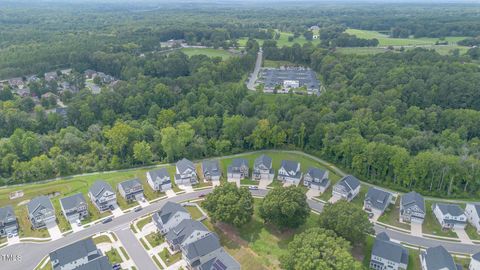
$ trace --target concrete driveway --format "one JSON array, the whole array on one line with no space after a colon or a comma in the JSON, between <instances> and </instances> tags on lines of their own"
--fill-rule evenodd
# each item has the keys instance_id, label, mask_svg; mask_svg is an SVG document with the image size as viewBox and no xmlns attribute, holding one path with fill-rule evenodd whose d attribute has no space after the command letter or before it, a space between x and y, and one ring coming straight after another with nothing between
<instances>
[{"instance_id":1,"label":"concrete driveway","mask_svg":"<svg viewBox=\"0 0 480 270\"><path fill-rule=\"evenodd\" d=\"M46 225L48 231L52 240L55 240L60 238L63 236L56 222L54 221L52 222L48 222Z\"/></svg>"},{"instance_id":2,"label":"concrete driveway","mask_svg":"<svg viewBox=\"0 0 480 270\"><path fill-rule=\"evenodd\" d=\"M123 212L121 208L117 205L115 205L114 210L113 208L112 213L114 217L118 217L124 214L123 213Z\"/></svg>"},{"instance_id":3,"label":"concrete driveway","mask_svg":"<svg viewBox=\"0 0 480 270\"><path fill-rule=\"evenodd\" d=\"M220 184L221 184L219 180L212 180L211 183L212 181L212 185L213 187L220 186Z\"/></svg>"},{"instance_id":4,"label":"concrete driveway","mask_svg":"<svg viewBox=\"0 0 480 270\"><path fill-rule=\"evenodd\" d=\"M176 193L171 189L167 190L166 191L166 196L169 198L176 196Z\"/></svg>"},{"instance_id":5,"label":"concrete driveway","mask_svg":"<svg viewBox=\"0 0 480 270\"><path fill-rule=\"evenodd\" d=\"M241 184L240 179L228 179L227 181L229 182L236 183L237 187L240 187Z\"/></svg>"},{"instance_id":6,"label":"concrete driveway","mask_svg":"<svg viewBox=\"0 0 480 270\"><path fill-rule=\"evenodd\" d=\"M151 204L144 198L140 198L138 201L139 205L142 207L146 207Z\"/></svg>"},{"instance_id":7,"label":"concrete driveway","mask_svg":"<svg viewBox=\"0 0 480 270\"><path fill-rule=\"evenodd\" d=\"M83 229L83 228L80 224L80 227L76 221L72 221L71 223L70 221L71 228L72 226L72 231L75 232L77 232Z\"/></svg>"},{"instance_id":8,"label":"concrete driveway","mask_svg":"<svg viewBox=\"0 0 480 270\"><path fill-rule=\"evenodd\" d=\"M316 197L320 196L320 191L316 189L309 189L306 194L306 195L308 199L313 199L311 198Z\"/></svg>"},{"instance_id":9,"label":"concrete driveway","mask_svg":"<svg viewBox=\"0 0 480 270\"><path fill-rule=\"evenodd\" d=\"M421 237L423 233L422 230L422 225L421 223L411 222L410 227L411 225L411 233L412 235Z\"/></svg>"},{"instance_id":10,"label":"concrete driveway","mask_svg":"<svg viewBox=\"0 0 480 270\"><path fill-rule=\"evenodd\" d=\"M341 197L336 196L332 196L328 201L328 202L333 204L334 203L335 203L340 200L341 200Z\"/></svg>"},{"instance_id":11,"label":"concrete driveway","mask_svg":"<svg viewBox=\"0 0 480 270\"><path fill-rule=\"evenodd\" d=\"M192 186L190 185L178 185L179 188L183 190L187 193L190 193L194 191Z\"/></svg>"},{"instance_id":12,"label":"concrete driveway","mask_svg":"<svg viewBox=\"0 0 480 270\"><path fill-rule=\"evenodd\" d=\"M458 228L460 229L453 229L454 233L455 232L462 243L472 244L473 243L472 241L467 234L465 230L466 229L462 229Z\"/></svg>"},{"instance_id":13,"label":"concrete driveway","mask_svg":"<svg viewBox=\"0 0 480 270\"><path fill-rule=\"evenodd\" d=\"M273 182L273 178L272 180L261 179L259 182L259 186L258 184L259 189L267 189L267 186Z\"/></svg>"}]
</instances>

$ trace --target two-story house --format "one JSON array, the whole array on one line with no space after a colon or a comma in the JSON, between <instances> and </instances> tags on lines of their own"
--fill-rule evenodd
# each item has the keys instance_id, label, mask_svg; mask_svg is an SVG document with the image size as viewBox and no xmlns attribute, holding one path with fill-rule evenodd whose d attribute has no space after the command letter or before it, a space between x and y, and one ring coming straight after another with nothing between
<instances>
[{"instance_id":1,"label":"two-story house","mask_svg":"<svg viewBox=\"0 0 480 270\"><path fill-rule=\"evenodd\" d=\"M83 219L88 216L88 206L86 201L82 193L78 193L73 195L66 197L60 199L60 205L63 213L66 219L70 222L77 222Z\"/></svg>"},{"instance_id":2,"label":"two-story house","mask_svg":"<svg viewBox=\"0 0 480 270\"><path fill-rule=\"evenodd\" d=\"M444 229L461 228L465 228L467 223L467 219L463 209L461 209L457 204L453 204L436 203L432 205L432 209L438 221L441 225L443 230Z\"/></svg>"},{"instance_id":3,"label":"two-story house","mask_svg":"<svg viewBox=\"0 0 480 270\"><path fill-rule=\"evenodd\" d=\"M175 227L181 222L186 219L191 219L191 216L187 210L182 206L180 204L168 201L164 205L160 210L152 215L152 220L158 230L161 234L165 234L173 228Z\"/></svg>"},{"instance_id":4,"label":"two-story house","mask_svg":"<svg viewBox=\"0 0 480 270\"><path fill-rule=\"evenodd\" d=\"M471 203L467 203L466 205L465 214L467 217L468 222L476 229L477 233L480 233L480 204Z\"/></svg>"},{"instance_id":5,"label":"two-story house","mask_svg":"<svg viewBox=\"0 0 480 270\"><path fill-rule=\"evenodd\" d=\"M378 216L382 215L389 205L394 202L392 201L393 197L391 193L374 187L370 187L365 197L364 204L364 210L371 212L375 215Z\"/></svg>"},{"instance_id":6,"label":"two-story house","mask_svg":"<svg viewBox=\"0 0 480 270\"><path fill-rule=\"evenodd\" d=\"M404 222L423 223L426 213L424 198L419 194L413 191L401 196L400 203L400 209L399 213L400 217L400 221Z\"/></svg>"},{"instance_id":7,"label":"two-story house","mask_svg":"<svg viewBox=\"0 0 480 270\"><path fill-rule=\"evenodd\" d=\"M27 205L28 215L33 229L45 228L47 223L56 222L55 210L48 196L39 196L32 199Z\"/></svg>"},{"instance_id":8,"label":"two-story house","mask_svg":"<svg viewBox=\"0 0 480 270\"><path fill-rule=\"evenodd\" d=\"M210 233L204 237L197 240L188 244L180 246L182 253L182 258L186 263L188 269L197 269L201 265L210 260L214 258L216 250L222 249L218 236L214 233Z\"/></svg>"},{"instance_id":9,"label":"two-story house","mask_svg":"<svg viewBox=\"0 0 480 270\"><path fill-rule=\"evenodd\" d=\"M348 175L343 177L340 181L333 186L332 195L334 197L338 199L343 199L349 201L350 201L357 196L360 191L360 186L361 188L360 181L352 175Z\"/></svg>"},{"instance_id":10,"label":"two-story house","mask_svg":"<svg viewBox=\"0 0 480 270\"><path fill-rule=\"evenodd\" d=\"M98 180L90 187L88 195L93 203L99 210L101 212L109 210L113 210L117 204L116 194L111 186L107 183L103 181Z\"/></svg>"},{"instance_id":11,"label":"two-story house","mask_svg":"<svg viewBox=\"0 0 480 270\"><path fill-rule=\"evenodd\" d=\"M219 162L218 160L206 160L201 163L201 166L204 179L208 181L219 181L221 176L221 172Z\"/></svg>"},{"instance_id":12,"label":"two-story house","mask_svg":"<svg viewBox=\"0 0 480 270\"><path fill-rule=\"evenodd\" d=\"M18 223L12 206L8 205L9 206L1 207L0 210L0 237L3 237L12 235L16 235L18 232Z\"/></svg>"},{"instance_id":13,"label":"two-story house","mask_svg":"<svg viewBox=\"0 0 480 270\"><path fill-rule=\"evenodd\" d=\"M139 200L144 197L143 190L143 186L140 181L139 179L135 178L133 179L127 180L119 183L117 188L120 194L125 200L130 201L135 200Z\"/></svg>"},{"instance_id":14,"label":"two-story house","mask_svg":"<svg viewBox=\"0 0 480 270\"><path fill-rule=\"evenodd\" d=\"M299 184L302 177L301 167L299 162L288 160L282 160L280 167L278 171L277 179L283 182L288 184L297 185Z\"/></svg>"},{"instance_id":15,"label":"two-story house","mask_svg":"<svg viewBox=\"0 0 480 270\"><path fill-rule=\"evenodd\" d=\"M193 185L198 183L198 178L195 166L193 162L187 159L183 158L183 159L177 162L176 165L175 183L178 185Z\"/></svg>"},{"instance_id":16,"label":"two-story house","mask_svg":"<svg viewBox=\"0 0 480 270\"><path fill-rule=\"evenodd\" d=\"M230 255L222 248L217 250L212 254L212 259L208 260L201 264L198 268L198 270L216 270L220 269L225 270L239 270L241 269L241 265Z\"/></svg>"},{"instance_id":17,"label":"two-story house","mask_svg":"<svg viewBox=\"0 0 480 270\"><path fill-rule=\"evenodd\" d=\"M322 194L328 188L330 184L330 180L328 179L329 173L328 171L313 167L310 167L304 175L303 178L304 187L305 186L309 188L319 190Z\"/></svg>"},{"instance_id":18,"label":"two-story house","mask_svg":"<svg viewBox=\"0 0 480 270\"><path fill-rule=\"evenodd\" d=\"M462 267L454 262L453 258L443 246L438 246L432 247L426 249L420 256L422 270L462 270Z\"/></svg>"},{"instance_id":19,"label":"two-story house","mask_svg":"<svg viewBox=\"0 0 480 270\"><path fill-rule=\"evenodd\" d=\"M147 173L147 180L148 184L152 187L153 190L158 191L163 191L170 190L171 188L171 178L167 168L161 168L161 169L149 171Z\"/></svg>"},{"instance_id":20,"label":"two-story house","mask_svg":"<svg viewBox=\"0 0 480 270\"><path fill-rule=\"evenodd\" d=\"M247 159L241 158L237 158L232 161L232 162L227 168L227 177L228 181L232 181L241 180L249 177L249 164Z\"/></svg>"},{"instance_id":21,"label":"two-story house","mask_svg":"<svg viewBox=\"0 0 480 270\"><path fill-rule=\"evenodd\" d=\"M54 270L72 270L84 266L93 261L104 257L100 250L98 250L91 237L84 239L73 243L58 249L54 251L49 254L51 263ZM104 263L99 264L104 266ZM91 269L97 269L95 268L88 268ZM110 264L110 270L112 267Z\"/></svg>"},{"instance_id":22,"label":"two-story house","mask_svg":"<svg viewBox=\"0 0 480 270\"><path fill-rule=\"evenodd\" d=\"M165 239L169 246L172 251L179 251L181 246L184 246L191 243L196 241L206 236L211 233L201 222L195 220L189 219L183 219L179 224L168 231L165 236Z\"/></svg>"},{"instance_id":23,"label":"two-story house","mask_svg":"<svg viewBox=\"0 0 480 270\"><path fill-rule=\"evenodd\" d=\"M254 162L254 166L252 175L254 180L272 180L274 176L274 171L272 167L272 159L268 156L264 155L260 155Z\"/></svg>"},{"instance_id":24,"label":"two-story house","mask_svg":"<svg viewBox=\"0 0 480 270\"><path fill-rule=\"evenodd\" d=\"M403 270L407 269L409 255L408 250L401 245L396 243L392 242L389 237L384 231L376 236L375 242L372 249L371 256L370 265L370 269L379 270Z\"/></svg>"},{"instance_id":25,"label":"two-story house","mask_svg":"<svg viewBox=\"0 0 480 270\"><path fill-rule=\"evenodd\" d=\"M477 253L472 255L471 258L468 270L480 270L480 252Z\"/></svg>"}]
</instances>

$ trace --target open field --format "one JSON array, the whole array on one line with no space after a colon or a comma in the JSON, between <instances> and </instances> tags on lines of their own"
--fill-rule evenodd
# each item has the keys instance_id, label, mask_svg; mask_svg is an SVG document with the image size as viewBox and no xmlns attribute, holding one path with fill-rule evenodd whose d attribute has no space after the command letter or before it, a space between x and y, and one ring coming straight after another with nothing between
<instances>
[{"instance_id":1,"label":"open field","mask_svg":"<svg viewBox=\"0 0 480 270\"><path fill-rule=\"evenodd\" d=\"M296 65L294 63L287 61L280 61L268 60L264 60L263 63L263 67L267 67L278 68L282 66Z\"/></svg>"},{"instance_id":2,"label":"open field","mask_svg":"<svg viewBox=\"0 0 480 270\"><path fill-rule=\"evenodd\" d=\"M388 50L383 47L339 47L334 50L338 53L345 54L370 55L387 52ZM442 55L446 55L451 54L452 50L458 49L461 55L467 52L469 48L464 46L450 45L423 45L418 47L422 47L426 49L432 49ZM416 47L405 47L405 50L410 50ZM396 50L392 52L400 52Z\"/></svg>"},{"instance_id":3,"label":"open field","mask_svg":"<svg viewBox=\"0 0 480 270\"><path fill-rule=\"evenodd\" d=\"M290 42L288 39L289 36L293 36L293 33L287 32L279 32L280 36L278 40L276 40L277 44L277 47L290 46L291 46L296 43L302 45L308 42L303 35L301 35ZM245 46L248 39L247 37L243 37L245 38L238 39L239 46ZM312 44L316 45L320 43L320 39L313 39L315 40L311 40ZM260 39L256 39L259 44L262 45L264 41Z\"/></svg>"},{"instance_id":4,"label":"open field","mask_svg":"<svg viewBox=\"0 0 480 270\"><path fill-rule=\"evenodd\" d=\"M222 49L204 48L182 48L181 51L189 56L198 55L205 55L209 57L221 57L222 59L226 59L235 55L233 54L228 51Z\"/></svg>"},{"instance_id":5,"label":"open field","mask_svg":"<svg viewBox=\"0 0 480 270\"><path fill-rule=\"evenodd\" d=\"M433 45L441 39L437 38L428 38L424 37L420 38L392 38L385 34L375 31L364 30L348 28L345 32L357 36L358 38L371 39L376 38L379 42L379 46L402 46L425 45ZM467 37L445 37L444 40L453 45L457 42L466 38Z\"/></svg>"}]
</instances>

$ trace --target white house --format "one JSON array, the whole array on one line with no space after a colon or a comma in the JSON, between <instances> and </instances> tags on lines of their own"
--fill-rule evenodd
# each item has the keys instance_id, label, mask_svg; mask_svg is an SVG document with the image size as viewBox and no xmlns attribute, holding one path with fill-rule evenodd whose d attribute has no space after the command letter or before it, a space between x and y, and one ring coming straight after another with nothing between
<instances>
[{"instance_id":1,"label":"white house","mask_svg":"<svg viewBox=\"0 0 480 270\"><path fill-rule=\"evenodd\" d=\"M347 175L342 178L338 183L333 186L332 195L334 197L345 200L350 201L357 196L360 191L360 186L361 188L360 182L358 179L351 175Z\"/></svg>"},{"instance_id":2,"label":"white house","mask_svg":"<svg viewBox=\"0 0 480 270\"><path fill-rule=\"evenodd\" d=\"M436 203L432 205L433 211L438 221L441 225L443 229L461 228L465 228L467 221L466 215L463 210L458 205L452 204Z\"/></svg>"},{"instance_id":3,"label":"white house","mask_svg":"<svg viewBox=\"0 0 480 270\"><path fill-rule=\"evenodd\" d=\"M191 219L191 215L189 213L184 207L177 203L171 202L167 202L159 211L153 214L152 219L153 222L156 226L158 230L161 234L165 234L173 228L177 226L181 222L186 219Z\"/></svg>"},{"instance_id":4,"label":"white house","mask_svg":"<svg viewBox=\"0 0 480 270\"><path fill-rule=\"evenodd\" d=\"M102 180L97 181L90 187L88 195L94 205L98 208L100 212L111 210L117 205L116 194L111 186L107 183Z\"/></svg>"},{"instance_id":5,"label":"white house","mask_svg":"<svg viewBox=\"0 0 480 270\"><path fill-rule=\"evenodd\" d=\"M178 185L193 185L198 183L198 179L196 169L194 163L187 159L183 158L183 159L177 162L176 165L175 183Z\"/></svg>"},{"instance_id":6,"label":"white house","mask_svg":"<svg viewBox=\"0 0 480 270\"><path fill-rule=\"evenodd\" d=\"M243 158L236 158L238 159L234 159L227 169L227 177L228 181L232 181L241 180L249 177L249 169L248 160Z\"/></svg>"},{"instance_id":7,"label":"white house","mask_svg":"<svg viewBox=\"0 0 480 270\"><path fill-rule=\"evenodd\" d=\"M304 186L305 186L309 188L319 190L322 194L328 188L330 184L330 180L328 179L329 173L328 171L324 170L318 168L310 167L304 175L303 180Z\"/></svg>"},{"instance_id":8,"label":"white house","mask_svg":"<svg viewBox=\"0 0 480 270\"><path fill-rule=\"evenodd\" d=\"M422 270L460 270L463 268L454 262L453 258L443 246L438 246L432 247L426 249L420 256Z\"/></svg>"},{"instance_id":9,"label":"white house","mask_svg":"<svg viewBox=\"0 0 480 270\"><path fill-rule=\"evenodd\" d=\"M476 253L477 254L472 255L471 260L469 266L469 270L480 270L480 252Z\"/></svg>"},{"instance_id":10,"label":"white house","mask_svg":"<svg viewBox=\"0 0 480 270\"><path fill-rule=\"evenodd\" d=\"M477 230L477 233L480 233L480 204L468 203L466 205L465 214L467 218L469 223Z\"/></svg>"},{"instance_id":11,"label":"white house","mask_svg":"<svg viewBox=\"0 0 480 270\"><path fill-rule=\"evenodd\" d=\"M272 159L268 156L264 155L260 155L254 162L254 167L252 175L254 180L272 180L274 176L274 172L272 166Z\"/></svg>"},{"instance_id":12,"label":"white house","mask_svg":"<svg viewBox=\"0 0 480 270\"><path fill-rule=\"evenodd\" d=\"M426 212L425 209L425 205L424 198L419 194L413 191L401 196L400 203L400 208L399 217L401 221L406 222L418 223L422 224L424 220Z\"/></svg>"},{"instance_id":13,"label":"white house","mask_svg":"<svg viewBox=\"0 0 480 270\"><path fill-rule=\"evenodd\" d=\"M93 238L86 238L63 247L58 249L54 251L49 254L51 264L54 270L63 270L86 269L112 269L110 264L110 268L101 267L103 268L94 267L85 267L88 266L94 266L91 262L102 259L103 255L99 249L98 250L96 246L92 239ZM99 264L103 266L106 264L105 263Z\"/></svg>"},{"instance_id":14,"label":"white house","mask_svg":"<svg viewBox=\"0 0 480 270\"><path fill-rule=\"evenodd\" d=\"M370 264L370 269L379 270L400 270L407 269L408 261L409 258L408 251L406 248L399 244L392 242L387 234L383 232L377 235L372 250Z\"/></svg>"},{"instance_id":15,"label":"white house","mask_svg":"<svg viewBox=\"0 0 480 270\"><path fill-rule=\"evenodd\" d=\"M297 185L298 185L302 177L302 173L300 170L300 163L295 161L286 160L282 160L281 165L278 171L278 174L277 179L286 183Z\"/></svg>"},{"instance_id":16,"label":"white house","mask_svg":"<svg viewBox=\"0 0 480 270\"><path fill-rule=\"evenodd\" d=\"M374 187L370 187L365 197L364 204L364 210L371 212L377 216L378 216L382 215L389 205L392 203L393 195L389 192Z\"/></svg>"},{"instance_id":17,"label":"white house","mask_svg":"<svg viewBox=\"0 0 480 270\"><path fill-rule=\"evenodd\" d=\"M161 169L150 171L147 172L147 180L148 184L152 187L153 190L157 191L161 191L170 190L171 188L171 178L167 168L161 168Z\"/></svg>"}]
</instances>

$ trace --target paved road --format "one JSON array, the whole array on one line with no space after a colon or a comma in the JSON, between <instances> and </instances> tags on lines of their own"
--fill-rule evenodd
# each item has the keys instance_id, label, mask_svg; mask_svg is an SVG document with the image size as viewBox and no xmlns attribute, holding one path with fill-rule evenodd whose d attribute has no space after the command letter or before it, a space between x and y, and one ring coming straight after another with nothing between
<instances>
[{"instance_id":1,"label":"paved road","mask_svg":"<svg viewBox=\"0 0 480 270\"><path fill-rule=\"evenodd\" d=\"M116 218L111 222L107 224L97 224L78 232L66 236L54 241L43 243L24 243L16 244L0 249L0 267L3 270L32 269L50 252L68 244L90 236L100 232L109 231L113 231L117 232L127 226L130 222L139 217L158 210L168 201L179 202L196 198L202 194L208 194L213 189L206 189L204 190L181 194L174 197L155 202L138 212L131 212ZM459 243L413 236L409 234L384 228L375 224L375 229L376 233L387 232L392 239L405 243L417 246L428 247L443 245L448 251L458 253L472 254L480 252L480 245ZM322 212L324 204L320 202L308 199L307 201L311 209L317 212ZM251 191L254 196L263 197L268 193L268 190L254 190ZM5 255L21 256L21 260L17 261L6 261L4 258ZM136 265L140 263L135 260ZM135 240L136 244L139 241ZM130 241L125 238L126 241Z\"/></svg>"},{"instance_id":2,"label":"paved road","mask_svg":"<svg viewBox=\"0 0 480 270\"><path fill-rule=\"evenodd\" d=\"M125 228L119 228L118 230L114 231L125 248L127 252L136 265L138 269L153 270L157 270L157 267L143 247L141 245L139 241L130 229L129 226L125 226Z\"/></svg>"},{"instance_id":3,"label":"paved road","mask_svg":"<svg viewBox=\"0 0 480 270\"><path fill-rule=\"evenodd\" d=\"M254 91L256 90L255 87L255 83L258 77L258 75L262 65L263 55L263 51L261 47L258 53L257 52L257 57L255 67L253 72L248 82L247 83L247 88Z\"/></svg>"}]
</instances>

